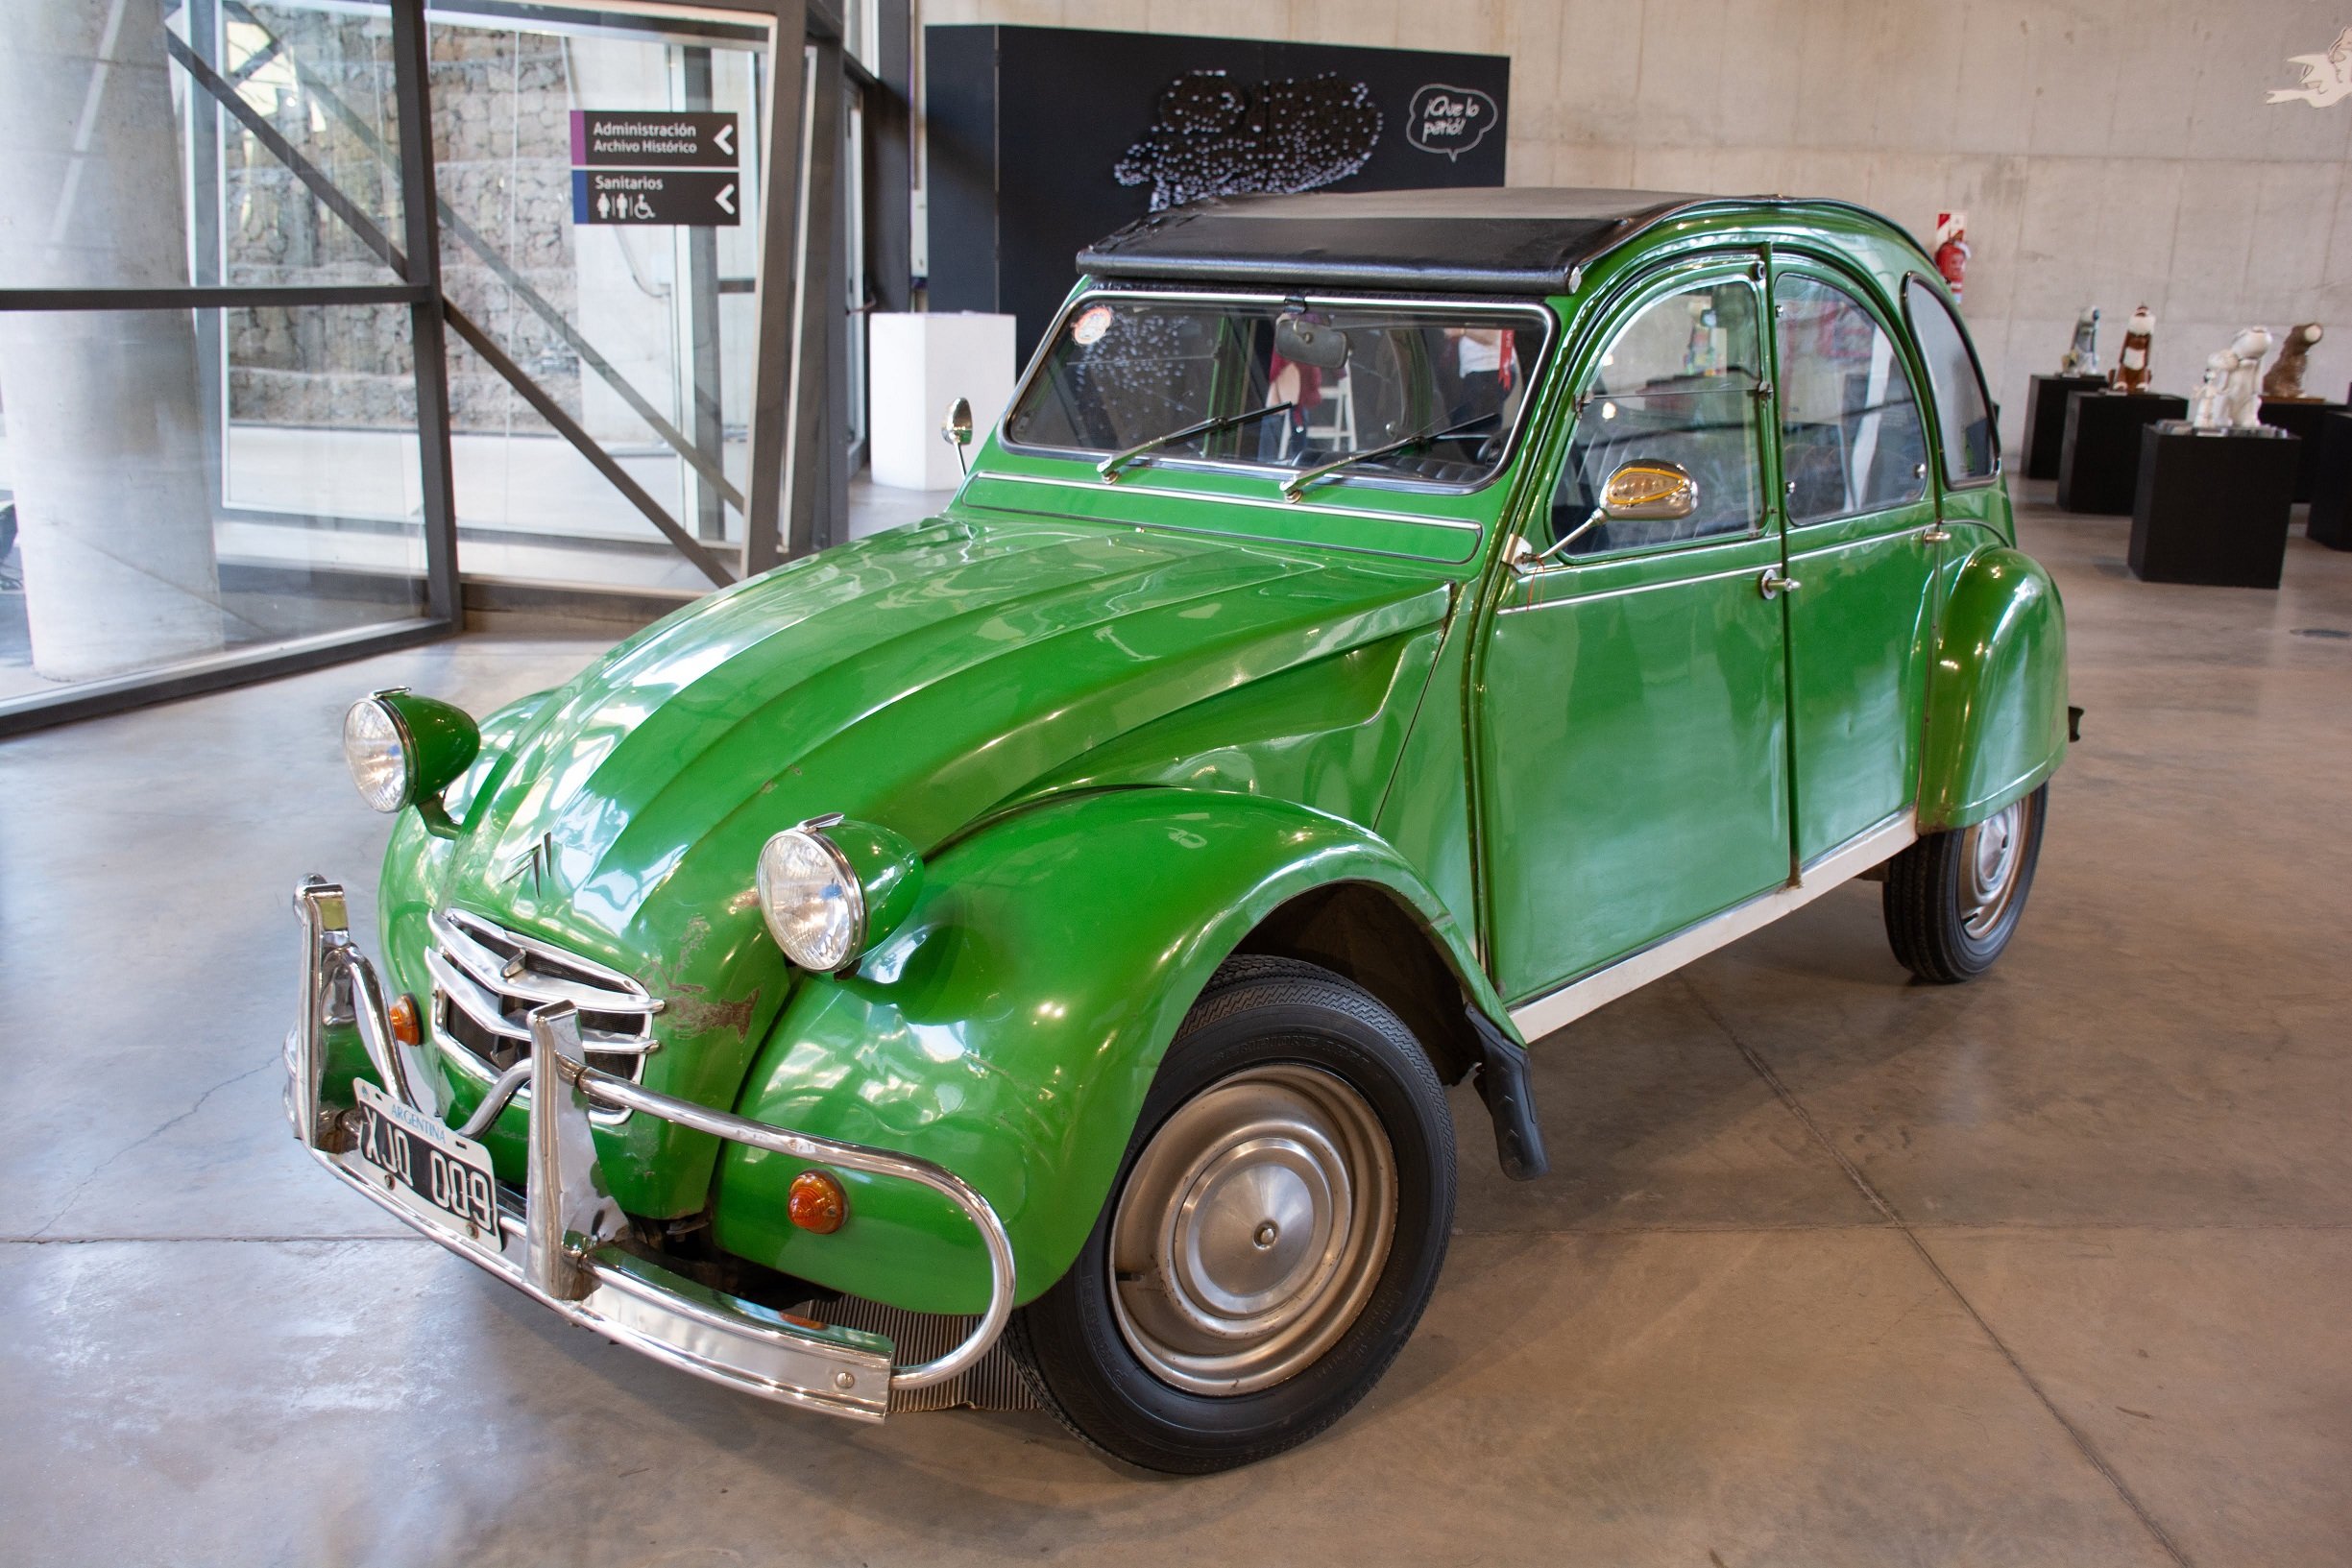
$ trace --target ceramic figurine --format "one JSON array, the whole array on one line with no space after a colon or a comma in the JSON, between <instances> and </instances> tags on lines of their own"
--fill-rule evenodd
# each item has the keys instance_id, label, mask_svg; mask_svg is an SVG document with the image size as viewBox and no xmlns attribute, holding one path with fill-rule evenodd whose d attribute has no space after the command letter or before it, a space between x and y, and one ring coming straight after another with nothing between
<instances>
[{"instance_id":1,"label":"ceramic figurine","mask_svg":"<svg viewBox=\"0 0 2352 1568\"><path fill-rule=\"evenodd\" d=\"M2222 410L2231 427L2242 431L2259 428L2261 398L2258 385L2262 361L2272 346L2272 337L2267 329L2258 326L2243 329L2233 342L2229 350L2234 359L2223 390Z\"/></svg>"},{"instance_id":2,"label":"ceramic figurine","mask_svg":"<svg viewBox=\"0 0 2352 1568\"><path fill-rule=\"evenodd\" d=\"M2276 359L2262 378L2261 393L2264 399L2283 401L2321 401L2305 394L2303 384L2309 351L2325 334L2320 323L2298 324L2290 330Z\"/></svg>"},{"instance_id":3,"label":"ceramic figurine","mask_svg":"<svg viewBox=\"0 0 2352 1568\"><path fill-rule=\"evenodd\" d=\"M1966 214L1962 212L1940 213L1936 231L1934 258L1939 272L1947 282L1955 301L1962 299L1965 265L1972 252L1966 238Z\"/></svg>"},{"instance_id":4,"label":"ceramic figurine","mask_svg":"<svg viewBox=\"0 0 2352 1568\"><path fill-rule=\"evenodd\" d=\"M2221 413L2223 391L2234 358L2228 350L2220 350L2209 355L2201 381L2192 394L2189 422L2197 430L2220 430L2226 426Z\"/></svg>"},{"instance_id":5,"label":"ceramic figurine","mask_svg":"<svg viewBox=\"0 0 2352 1568\"><path fill-rule=\"evenodd\" d=\"M2072 345L2062 358L2059 374L2063 376L2098 376L2097 336L2100 313L2097 307L2086 307L2075 325Z\"/></svg>"},{"instance_id":6,"label":"ceramic figurine","mask_svg":"<svg viewBox=\"0 0 2352 1568\"><path fill-rule=\"evenodd\" d=\"M2110 377L2110 389L2128 394L2144 393L2150 390L2150 356L2154 318L2147 305L2142 304L2134 310L2127 322L2126 334L2118 365Z\"/></svg>"}]
</instances>

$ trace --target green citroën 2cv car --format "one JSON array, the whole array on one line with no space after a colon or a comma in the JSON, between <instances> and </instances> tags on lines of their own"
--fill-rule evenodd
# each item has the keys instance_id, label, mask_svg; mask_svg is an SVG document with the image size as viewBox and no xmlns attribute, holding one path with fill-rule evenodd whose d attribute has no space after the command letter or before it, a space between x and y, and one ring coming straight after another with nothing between
<instances>
[{"instance_id":1,"label":"green citro\u00ebn 2cv car","mask_svg":"<svg viewBox=\"0 0 2352 1568\"><path fill-rule=\"evenodd\" d=\"M1436 1286L1455 1209L1455 1137L1443 1086L1472 1075L1512 1175L1547 1167L1526 1069L1529 1042L1856 877L1879 879L1895 954L1926 980L1965 981L1995 961L2020 919L2068 726L2062 609L2049 576L2016 548L1986 386L1947 290L1916 242L1877 215L1834 202L1521 189L1218 199L1156 215L1103 241L951 505L934 519L791 563L670 615L556 688L482 717L400 690L354 706L344 743L364 797L397 817L382 876L377 958L361 955L333 883L302 886L303 1008L287 1045L294 1129L324 1166L419 1229L571 1320L700 1376L800 1407L877 1420L1008 1356L1036 1399L1110 1455L1165 1471L1219 1470L1302 1442L1346 1411L1399 1353ZM841 1317L876 1302L928 1330L928 1360Z\"/></svg>"}]
</instances>

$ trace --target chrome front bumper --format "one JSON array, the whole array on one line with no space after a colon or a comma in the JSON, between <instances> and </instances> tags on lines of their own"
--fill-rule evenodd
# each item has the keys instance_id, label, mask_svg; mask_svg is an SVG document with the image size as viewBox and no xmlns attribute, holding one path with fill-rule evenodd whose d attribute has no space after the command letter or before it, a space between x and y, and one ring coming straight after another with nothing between
<instances>
[{"instance_id":1,"label":"chrome front bumper","mask_svg":"<svg viewBox=\"0 0 2352 1568\"><path fill-rule=\"evenodd\" d=\"M313 877L295 891L294 905L303 927L300 1012L286 1042L287 1109L296 1136L326 1168L399 1218L582 1327L705 1379L774 1400L873 1422L887 1414L891 1391L944 1383L975 1364L1003 1332L1014 1300L1015 1269L1008 1235L989 1203L958 1176L926 1160L784 1130L654 1092L585 1065L573 1004L551 1002L530 1013L530 1056L499 1078L459 1132L470 1138L488 1125L521 1089L529 1089L526 1182L522 1204L501 1203L496 1236L415 1207L356 1151L349 1107L327 1101L325 1031L329 1025L354 1025L377 1078L393 1098L445 1125L442 1110L418 1093L435 1077L391 1034L381 982L350 937L343 888ZM987 1308L965 1340L934 1361L898 1367L889 1339L800 1319L696 1284L614 1244L628 1221L606 1193L589 1118L592 1107L624 1109L809 1162L911 1181L943 1194L974 1224L990 1255L991 1290Z\"/></svg>"}]
</instances>

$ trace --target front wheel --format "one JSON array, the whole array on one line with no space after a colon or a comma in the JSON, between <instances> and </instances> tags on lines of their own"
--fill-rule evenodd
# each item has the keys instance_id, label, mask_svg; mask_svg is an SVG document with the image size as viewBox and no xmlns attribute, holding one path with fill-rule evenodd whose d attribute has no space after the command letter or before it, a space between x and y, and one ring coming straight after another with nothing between
<instances>
[{"instance_id":1,"label":"front wheel","mask_svg":"<svg viewBox=\"0 0 2352 1568\"><path fill-rule=\"evenodd\" d=\"M1119 1459L1152 1470L1203 1474L1255 1461L1306 1440L1339 1418L1374 1385L1408 1339L1434 1288L1451 1227L1455 1172L1449 1110L1430 1062L1405 1025L1369 994L1316 965L1246 956L1222 968L1182 1025L1154 1081L1115 1186L1089 1238L1064 1278L1014 1316L1009 1341L1045 1404L1075 1433Z\"/></svg>"},{"instance_id":2,"label":"front wheel","mask_svg":"<svg viewBox=\"0 0 2352 1568\"><path fill-rule=\"evenodd\" d=\"M1921 978L1934 983L1957 983L1983 974L2000 954L2013 935L2033 880L2047 817L2047 784L1976 825L1922 837L1889 863L1883 893L1883 907L1890 943L1899 961Z\"/></svg>"}]
</instances>

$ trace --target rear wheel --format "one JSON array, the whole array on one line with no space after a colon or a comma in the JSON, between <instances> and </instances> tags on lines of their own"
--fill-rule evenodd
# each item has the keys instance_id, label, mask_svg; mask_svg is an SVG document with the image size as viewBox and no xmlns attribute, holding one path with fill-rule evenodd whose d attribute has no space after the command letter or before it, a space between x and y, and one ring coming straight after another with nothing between
<instances>
[{"instance_id":1,"label":"rear wheel","mask_svg":"<svg viewBox=\"0 0 2352 1568\"><path fill-rule=\"evenodd\" d=\"M1412 1333L1442 1266L1454 1207L1454 1158L1449 1112L1431 1064L1404 1025L1367 993L1321 968L1287 960L1245 956L1221 970L1180 1029L1155 1080L1111 1195L1079 1255L1061 1281L1014 1316L1010 1342L1045 1403L1078 1435L1118 1458L1155 1470L1200 1474L1249 1463L1304 1441L1339 1418L1377 1381Z\"/></svg>"},{"instance_id":2,"label":"rear wheel","mask_svg":"<svg viewBox=\"0 0 2352 1568\"><path fill-rule=\"evenodd\" d=\"M1924 980L1952 984L1981 975L2002 953L2015 930L2034 877L2047 813L2047 784L1978 823L1921 838L1890 862L1882 895L1889 941L1899 961Z\"/></svg>"}]
</instances>

